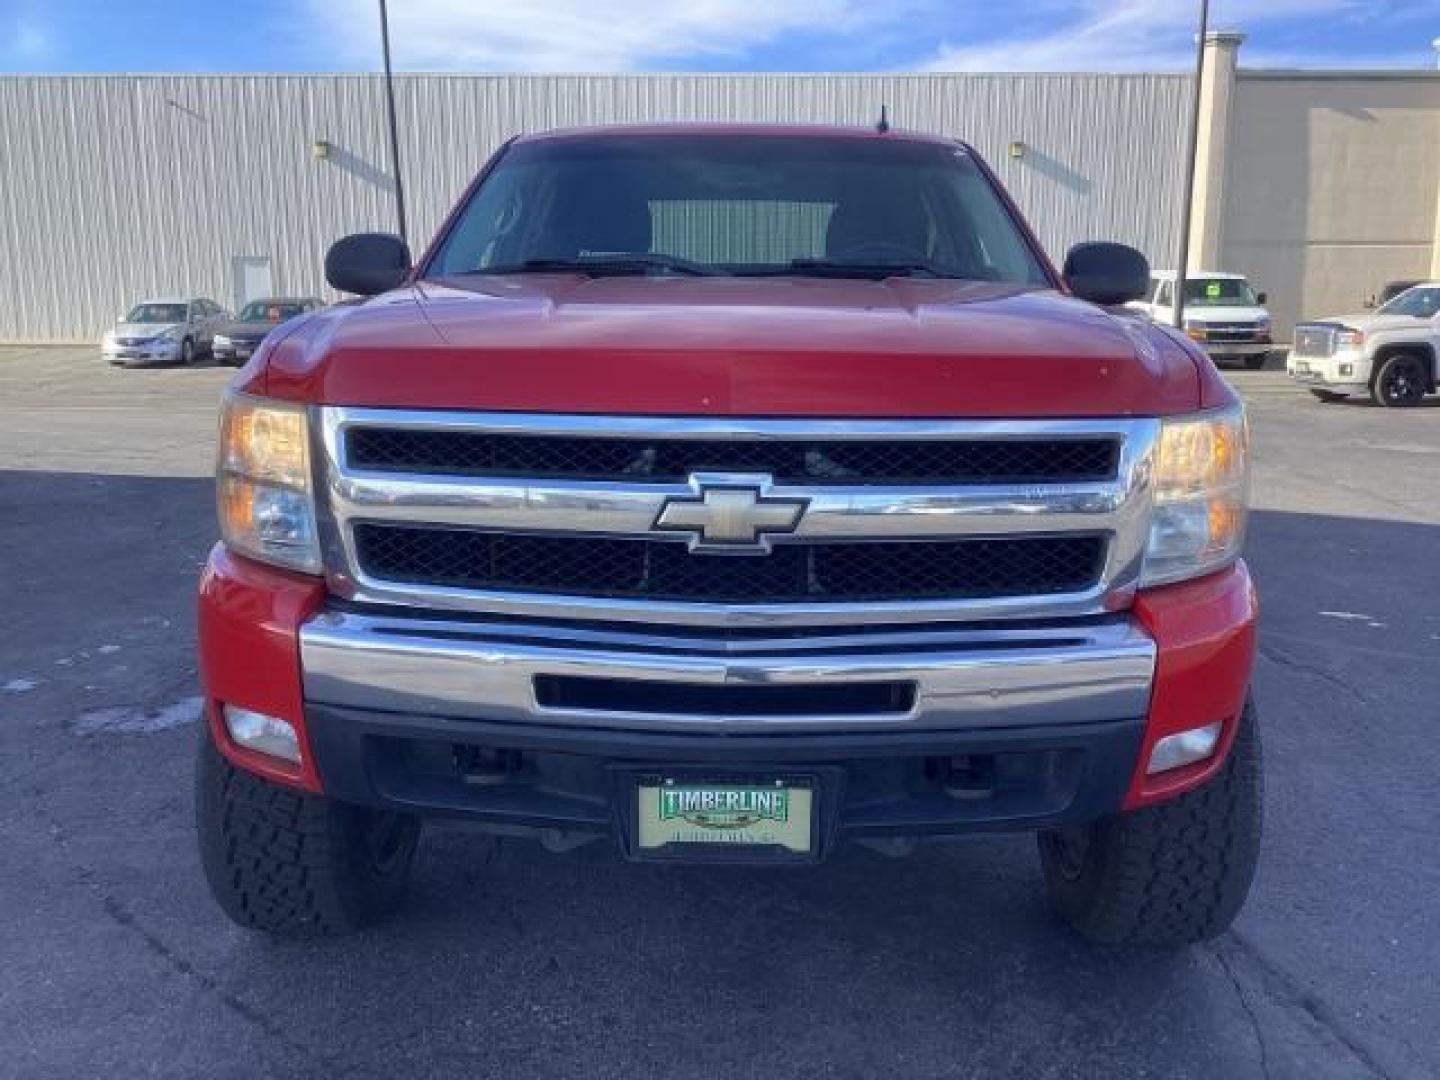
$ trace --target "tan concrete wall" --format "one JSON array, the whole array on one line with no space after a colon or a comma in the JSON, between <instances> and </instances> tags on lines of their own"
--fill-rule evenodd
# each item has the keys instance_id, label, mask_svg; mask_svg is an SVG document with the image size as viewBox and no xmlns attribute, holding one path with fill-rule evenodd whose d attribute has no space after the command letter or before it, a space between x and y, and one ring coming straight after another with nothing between
<instances>
[{"instance_id":1,"label":"tan concrete wall","mask_svg":"<svg viewBox=\"0 0 1440 1080\"><path fill-rule=\"evenodd\" d=\"M1278 336L1287 337L1296 320L1355 311L1388 280L1428 277L1436 257L1437 213L1440 209L1440 74L1422 73L1352 75L1242 72L1235 85L1221 243L1222 269L1245 273L1260 290L1268 291Z\"/></svg>"},{"instance_id":2,"label":"tan concrete wall","mask_svg":"<svg viewBox=\"0 0 1440 1080\"><path fill-rule=\"evenodd\" d=\"M1244 39L1241 34L1220 32L1207 35L1201 84L1202 90L1196 129L1196 161L1186 269L1193 271L1217 269L1222 256L1222 241L1228 154L1233 116L1237 53Z\"/></svg>"}]
</instances>

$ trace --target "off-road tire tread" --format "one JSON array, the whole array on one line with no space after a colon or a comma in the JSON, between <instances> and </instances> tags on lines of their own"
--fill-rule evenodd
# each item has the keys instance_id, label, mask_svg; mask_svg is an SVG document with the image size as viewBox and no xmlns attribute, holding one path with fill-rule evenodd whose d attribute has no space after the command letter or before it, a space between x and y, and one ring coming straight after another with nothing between
<instances>
[{"instance_id":1,"label":"off-road tire tread","mask_svg":"<svg viewBox=\"0 0 1440 1080\"><path fill-rule=\"evenodd\" d=\"M1228 928L1243 905L1252 882L1261 839L1263 791L1261 747L1252 704L1247 706L1223 771L1200 788L1150 808L1114 815L1096 824L1088 864L1079 882L1064 881L1041 847L1048 894L1053 906L1085 937L1103 943L1174 947L1210 939Z\"/></svg>"},{"instance_id":2,"label":"off-road tire tread","mask_svg":"<svg viewBox=\"0 0 1440 1080\"><path fill-rule=\"evenodd\" d=\"M196 811L202 861L212 892L225 913L238 925L284 937L311 938L346 934L369 925L396 909L401 902L418 832L418 824L400 873L377 880L358 855L358 835L365 811L267 781L236 768L218 753L209 737L203 737L197 769Z\"/></svg>"}]
</instances>

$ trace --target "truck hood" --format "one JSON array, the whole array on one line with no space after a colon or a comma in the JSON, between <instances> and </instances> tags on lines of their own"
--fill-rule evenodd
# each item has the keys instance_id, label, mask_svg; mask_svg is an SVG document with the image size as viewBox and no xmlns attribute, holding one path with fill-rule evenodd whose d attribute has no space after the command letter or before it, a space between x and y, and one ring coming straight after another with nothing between
<instances>
[{"instance_id":1,"label":"truck hood","mask_svg":"<svg viewBox=\"0 0 1440 1080\"><path fill-rule=\"evenodd\" d=\"M1428 321L1417 317L1401 315L1377 314L1372 309L1341 316L1331 316L1313 320L1306 320L1307 323L1340 325L1370 333L1392 330L1408 330L1423 329L1427 327Z\"/></svg>"},{"instance_id":2,"label":"truck hood","mask_svg":"<svg viewBox=\"0 0 1440 1080\"><path fill-rule=\"evenodd\" d=\"M793 278L515 276L431 280L358 304L330 309L272 336L239 381L258 393L307 402L385 407L687 415L931 417L1161 415L1191 410L1203 403L1205 379L1196 357L1178 337L1126 312L1112 313L1054 292L985 283L902 279L878 281Z\"/></svg>"}]
</instances>

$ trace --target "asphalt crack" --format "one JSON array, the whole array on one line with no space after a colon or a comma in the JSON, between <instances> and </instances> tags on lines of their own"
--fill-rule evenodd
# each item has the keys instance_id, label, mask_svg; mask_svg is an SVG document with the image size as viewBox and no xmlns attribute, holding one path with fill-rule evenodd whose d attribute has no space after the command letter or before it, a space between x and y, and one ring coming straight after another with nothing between
<instances>
[{"instance_id":1,"label":"asphalt crack","mask_svg":"<svg viewBox=\"0 0 1440 1080\"><path fill-rule=\"evenodd\" d=\"M1342 691L1359 703L1368 706L1370 701L1349 682L1324 669L1295 658L1267 642L1262 641L1258 648L1259 653L1268 660L1286 669L1316 678Z\"/></svg>"},{"instance_id":2,"label":"asphalt crack","mask_svg":"<svg viewBox=\"0 0 1440 1080\"><path fill-rule=\"evenodd\" d=\"M161 959L173 970L219 1002L228 1012L257 1029L273 1043L287 1051L306 1076L324 1080L338 1076L353 1077L360 1072L350 1064L332 1061L289 1036L283 1028L263 1012L224 988L216 979L199 968L157 934L139 921L125 904L106 889L96 872L86 863L75 858L70 848L70 837L66 828L46 811L40 801L36 800L37 817L48 828L51 842L63 852L70 872L79 883L99 899L104 914L120 927L137 937L147 950Z\"/></svg>"},{"instance_id":3,"label":"asphalt crack","mask_svg":"<svg viewBox=\"0 0 1440 1080\"><path fill-rule=\"evenodd\" d=\"M1218 947L1212 947L1210 951L1234 989L1238 1002L1249 1020L1253 1030L1257 1046L1261 1073L1265 1080L1270 1080L1271 1070L1268 1055L1268 1050L1260 1020L1231 964Z\"/></svg>"},{"instance_id":4,"label":"asphalt crack","mask_svg":"<svg viewBox=\"0 0 1440 1080\"><path fill-rule=\"evenodd\" d=\"M203 991L211 995L233 1014L259 1029L266 1037L302 1059L310 1068L310 1074L319 1078L348 1074L329 1061L318 1058L311 1049L291 1039L284 1030L267 1016L221 986L216 979L201 970L171 947L161 938L138 921L125 905L111 894L101 894L102 910L117 924L136 935L148 950L160 958L179 974L193 982Z\"/></svg>"},{"instance_id":5,"label":"asphalt crack","mask_svg":"<svg viewBox=\"0 0 1440 1080\"><path fill-rule=\"evenodd\" d=\"M1261 1047L1261 1066L1267 1078L1270 1074L1257 1013L1244 992L1231 957L1224 955L1227 944L1253 968L1262 993L1278 1007L1297 1011L1346 1050L1369 1074L1382 1080L1393 1080L1394 1075L1328 1005L1296 983L1290 975L1271 961L1250 941L1237 931L1232 931L1209 948L1239 996L1242 1006L1255 1027Z\"/></svg>"}]
</instances>

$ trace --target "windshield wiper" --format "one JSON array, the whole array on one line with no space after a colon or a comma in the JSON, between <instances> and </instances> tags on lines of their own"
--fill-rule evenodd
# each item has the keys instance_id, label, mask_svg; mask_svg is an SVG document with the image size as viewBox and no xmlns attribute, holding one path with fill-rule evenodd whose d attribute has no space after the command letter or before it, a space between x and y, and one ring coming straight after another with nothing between
<instances>
[{"instance_id":1,"label":"windshield wiper","mask_svg":"<svg viewBox=\"0 0 1440 1080\"><path fill-rule=\"evenodd\" d=\"M462 272L467 275L492 275L530 273L579 273L592 276L645 274L654 271L664 271L695 276L712 276L726 273L720 269L675 256L658 253L623 253L592 256L580 256L572 258L542 258L526 259L519 263L486 267Z\"/></svg>"},{"instance_id":2,"label":"windshield wiper","mask_svg":"<svg viewBox=\"0 0 1440 1080\"><path fill-rule=\"evenodd\" d=\"M924 259L906 259L891 261L857 261L815 258L797 258L791 260L788 267L778 272L820 276L829 276L845 278L866 278L879 280L894 276L922 276L940 278L962 278L967 276L957 271Z\"/></svg>"}]
</instances>

